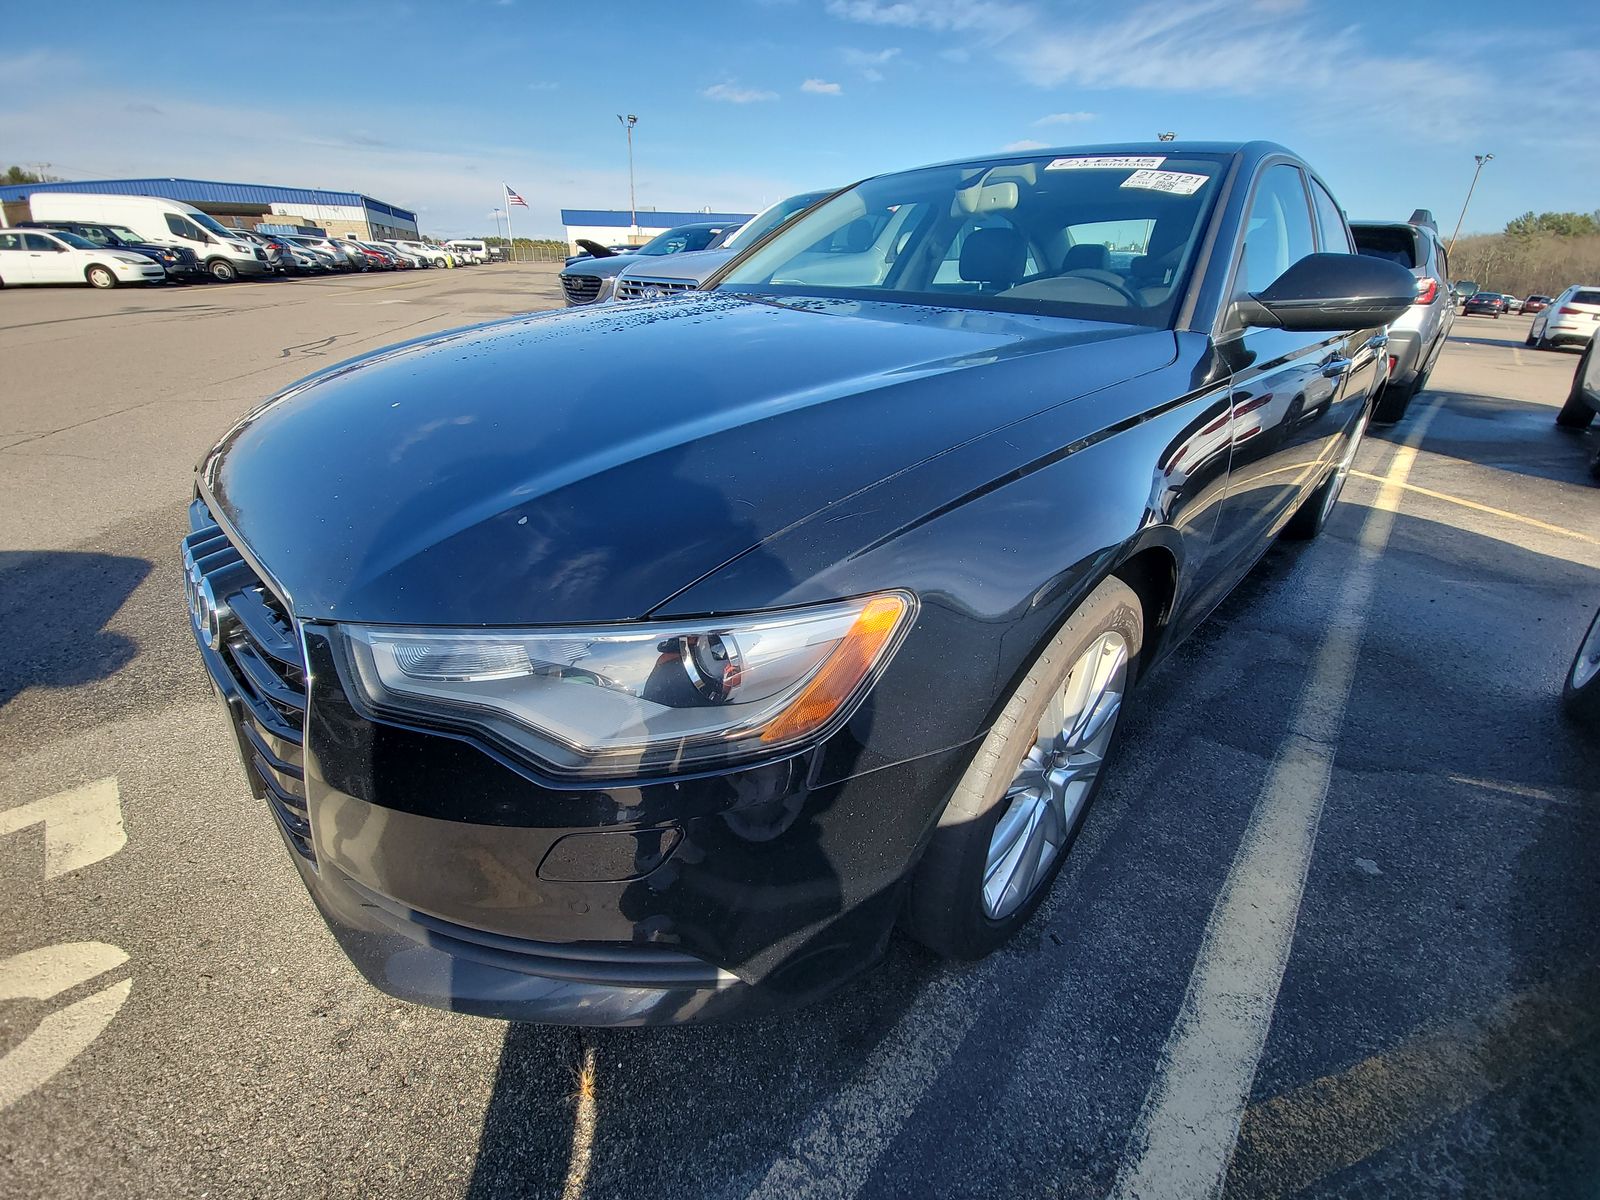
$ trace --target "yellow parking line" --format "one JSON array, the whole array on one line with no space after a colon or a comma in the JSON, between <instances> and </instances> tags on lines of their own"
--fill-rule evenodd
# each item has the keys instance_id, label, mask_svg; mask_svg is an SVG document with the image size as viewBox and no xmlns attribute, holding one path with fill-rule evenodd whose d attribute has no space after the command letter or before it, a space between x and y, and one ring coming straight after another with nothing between
<instances>
[{"instance_id":1,"label":"yellow parking line","mask_svg":"<svg viewBox=\"0 0 1600 1200\"><path fill-rule=\"evenodd\" d=\"M1463 498L1439 492L1407 482L1396 485L1411 491L1439 500L1568 537L1593 545L1600 545L1600 540L1585 534L1525 516ZM1374 482L1393 483L1389 479L1364 472L1352 470L1351 474Z\"/></svg>"},{"instance_id":2,"label":"yellow parking line","mask_svg":"<svg viewBox=\"0 0 1600 1200\"><path fill-rule=\"evenodd\" d=\"M1514 362L1517 366L1523 366L1527 365L1520 347L1513 346L1512 350Z\"/></svg>"},{"instance_id":3,"label":"yellow parking line","mask_svg":"<svg viewBox=\"0 0 1600 1200\"><path fill-rule=\"evenodd\" d=\"M1440 1029L1420 1031L1398 1045L1347 1068L1252 1105L1244 1115L1237 1150L1225 1183L1227 1192L1267 1197L1293 1195L1385 1150L1430 1125L1537 1071L1559 1065L1569 1048L1596 1035L1600 1022L1586 1000L1600 976L1591 966L1570 977L1509 996L1493 1008Z\"/></svg>"}]
</instances>

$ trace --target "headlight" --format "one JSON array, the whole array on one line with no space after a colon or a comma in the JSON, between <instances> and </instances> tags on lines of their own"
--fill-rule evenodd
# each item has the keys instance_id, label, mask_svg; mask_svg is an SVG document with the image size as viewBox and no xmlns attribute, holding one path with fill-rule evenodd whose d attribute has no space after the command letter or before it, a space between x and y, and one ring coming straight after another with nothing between
<instances>
[{"instance_id":1,"label":"headlight","mask_svg":"<svg viewBox=\"0 0 1600 1200\"><path fill-rule=\"evenodd\" d=\"M917 605L908 593L893 592L812 608L715 620L545 629L438 630L415 628L342 626L349 683L373 713L466 727L534 758L560 775L616 776L710 765L777 753L826 736L846 720L887 664Z\"/></svg>"}]
</instances>

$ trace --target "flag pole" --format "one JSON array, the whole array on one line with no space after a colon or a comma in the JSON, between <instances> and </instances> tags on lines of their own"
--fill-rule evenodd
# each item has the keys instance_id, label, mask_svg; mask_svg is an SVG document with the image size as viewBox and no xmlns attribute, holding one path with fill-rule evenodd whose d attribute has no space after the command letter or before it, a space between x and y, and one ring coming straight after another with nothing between
<instances>
[{"instance_id":1,"label":"flag pole","mask_svg":"<svg viewBox=\"0 0 1600 1200\"><path fill-rule=\"evenodd\" d=\"M503 183L505 194L503 200L506 216L507 242L507 262L514 261L514 238L512 234L510 192L509 186Z\"/></svg>"}]
</instances>

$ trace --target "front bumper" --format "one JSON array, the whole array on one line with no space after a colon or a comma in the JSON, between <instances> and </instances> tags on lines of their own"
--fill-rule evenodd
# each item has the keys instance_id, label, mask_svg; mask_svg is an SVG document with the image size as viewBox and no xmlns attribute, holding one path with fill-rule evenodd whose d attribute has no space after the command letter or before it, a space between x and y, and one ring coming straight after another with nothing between
<instances>
[{"instance_id":1,"label":"front bumper","mask_svg":"<svg viewBox=\"0 0 1600 1200\"><path fill-rule=\"evenodd\" d=\"M260 675L261 657L242 635L216 649L196 630L196 644L227 712L252 789L279 826L296 867L340 945L368 981L389 994L424 1005L507 1019L586 1025L677 1024L780 1009L814 1000L874 962L883 951L899 910L901 886L972 752L969 744L874 770L848 727L822 748L786 759L692 778L579 787L551 782L460 737L370 720L352 706L343 687L331 628L308 623L300 631L301 651L272 650L284 658L303 654L303 669L287 671L292 694L272 698L279 684ZM238 620L262 618L234 593Z\"/></svg>"}]
</instances>

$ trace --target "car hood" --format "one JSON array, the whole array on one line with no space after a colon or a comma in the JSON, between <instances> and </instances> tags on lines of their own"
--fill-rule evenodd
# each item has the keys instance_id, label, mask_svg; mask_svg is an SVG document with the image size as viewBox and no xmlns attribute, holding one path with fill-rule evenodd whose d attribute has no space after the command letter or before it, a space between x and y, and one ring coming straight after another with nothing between
<instances>
[{"instance_id":1,"label":"car hood","mask_svg":"<svg viewBox=\"0 0 1600 1200\"><path fill-rule=\"evenodd\" d=\"M636 256L623 272L629 279L675 280L690 280L701 284L734 255L734 250L717 249L654 257Z\"/></svg>"},{"instance_id":2,"label":"car hood","mask_svg":"<svg viewBox=\"0 0 1600 1200\"><path fill-rule=\"evenodd\" d=\"M827 300L777 301L699 293L650 305L543 313L417 340L322 372L269 400L228 432L200 464L201 491L303 618L411 624L528 624L637 618L731 559L885 479L1023 417L1172 361L1175 343L1170 331L975 311ZM1018 446L1019 463L1039 450Z\"/></svg>"},{"instance_id":3,"label":"car hood","mask_svg":"<svg viewBox=\"0 0 1600 1200\"><path fill-rule=\"evenodd\" d=\"M606 258L591 258L582 260L563 268L562 275L582 275L603 278L614 277L631 265L639 263L665 262L676 256L655 255L647 256L632 254L619 254Z\"/></svg>"}]
</instances>

